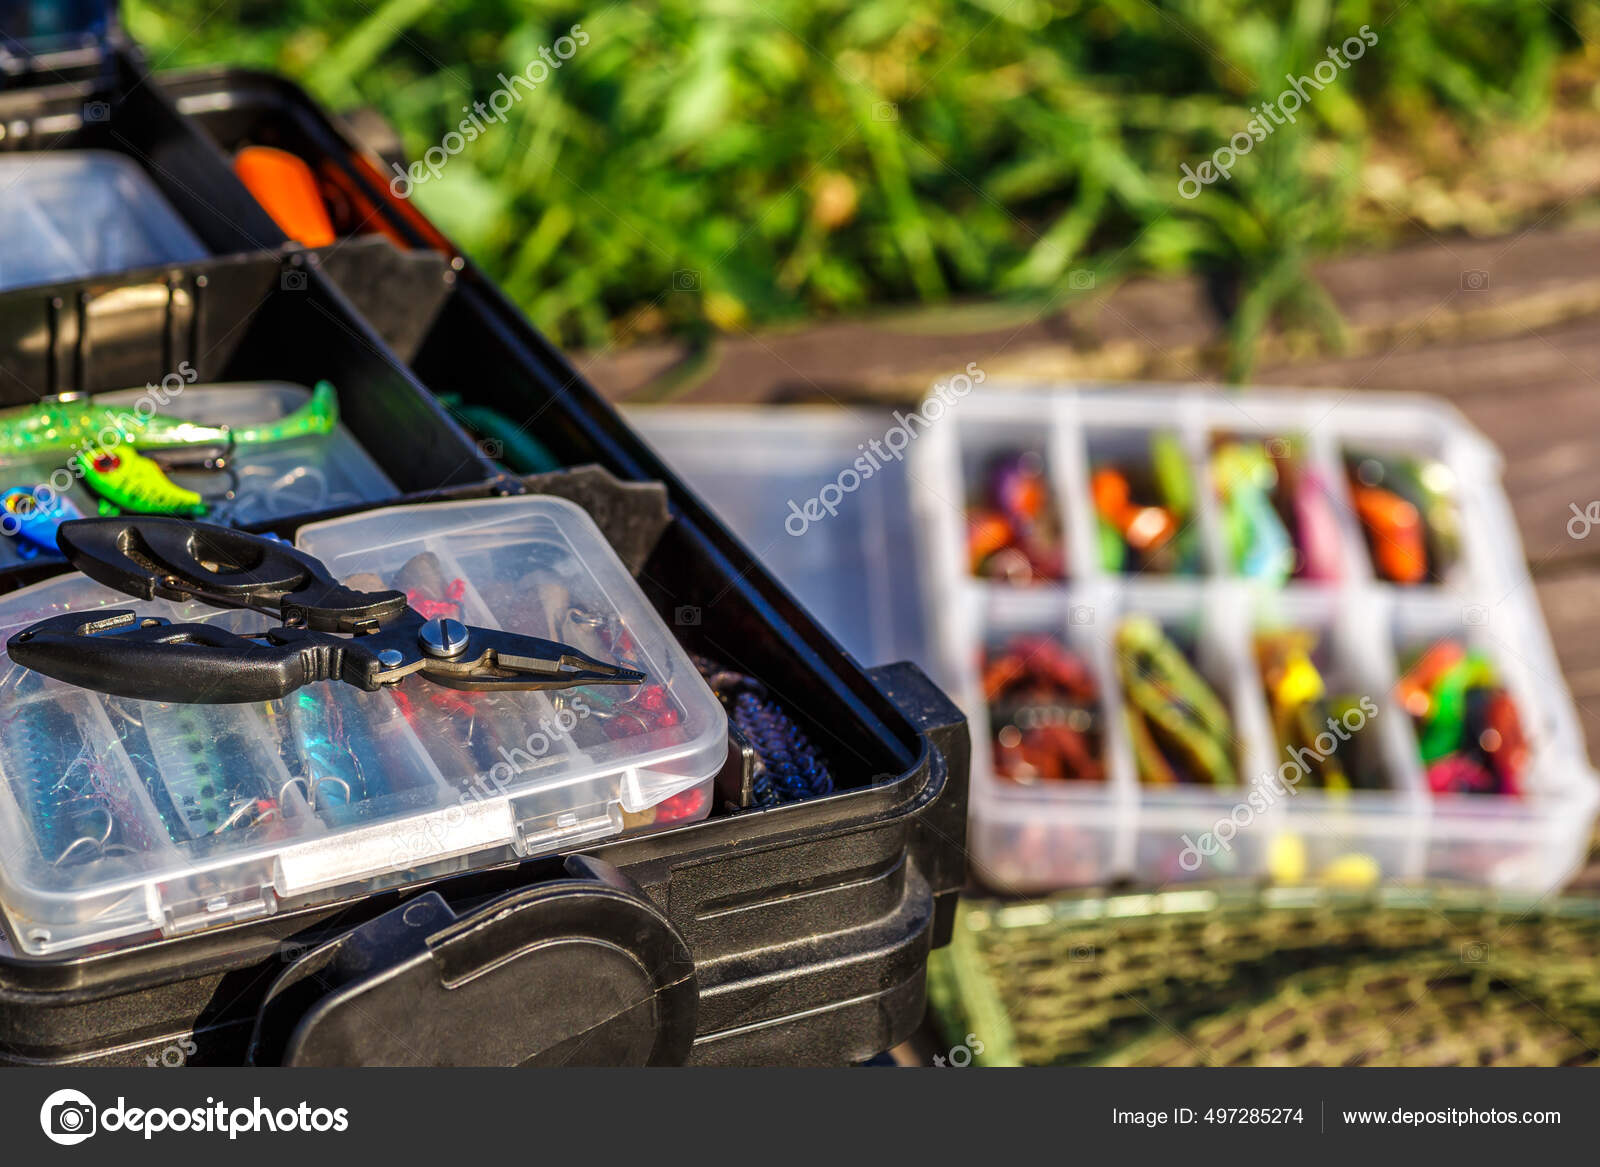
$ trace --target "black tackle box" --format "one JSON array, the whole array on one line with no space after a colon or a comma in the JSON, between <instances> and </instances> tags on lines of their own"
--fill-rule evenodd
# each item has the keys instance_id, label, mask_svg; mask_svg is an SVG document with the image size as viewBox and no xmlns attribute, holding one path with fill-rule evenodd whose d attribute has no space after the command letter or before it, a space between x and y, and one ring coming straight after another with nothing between
<instances>
[{"instance_id":1,"label":"black tackle box","mask_svg":"<svg viewBox=\"0 0 1600 1167\"><path fill-rule=\"evenodd\" d=\"M911 664L866 669L846 655L507 300L414 208L389 194L383 162L289 81L232 69L157 78L98 5L0 4L0 152L112 152L136 163L201 243L204 256L0 292L0 406L153 383L186 365L201 383L338 383L343 422L394 485L393 503L432 506L531 493L558 495L586 509L687 650L760 680L825 755L834 785L829 795L762 807L749 800L750 743L735 740L704 820L196 931L51 958L0 949L0 1063L143 1065L180 1056L191 1064L850 1064L868 1059L907 1036L922 1018L927 954L948 939L963 875L969 738L962 714ZM341 237L314 251L289 242L234 175L228 153L245 144L277 146L306 160L332 198ZM526 419L552 465L514 474L458 427L440 401ZM381 504L332 502L241 526L290 538L305 524ZM64 563L42 559L0 567L0 589L11 590L61 573Z\"/></svg>"}]
</instances>

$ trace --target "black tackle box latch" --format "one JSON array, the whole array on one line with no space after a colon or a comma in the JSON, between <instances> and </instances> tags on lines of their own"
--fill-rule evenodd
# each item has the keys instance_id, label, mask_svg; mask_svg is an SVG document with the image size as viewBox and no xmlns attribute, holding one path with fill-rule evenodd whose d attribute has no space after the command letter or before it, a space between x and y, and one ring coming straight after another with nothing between
<instances>
[{"instance_id":1,"label":"black tackle box latch","mask_svg":"<svg viewBox=\"0 0 1600 1167\"><path fill-rule=\"evenodd\" d=\"M677 930L632 880L605 861L581 855L566 860L568 878L537 884L458 916L437 892L427 892L303 955L278 977L259 1009L249 1059L255 1065L607 1065L682 1064L695 1033L698 992L692 956Z\"/></svg>"}]
</instances>

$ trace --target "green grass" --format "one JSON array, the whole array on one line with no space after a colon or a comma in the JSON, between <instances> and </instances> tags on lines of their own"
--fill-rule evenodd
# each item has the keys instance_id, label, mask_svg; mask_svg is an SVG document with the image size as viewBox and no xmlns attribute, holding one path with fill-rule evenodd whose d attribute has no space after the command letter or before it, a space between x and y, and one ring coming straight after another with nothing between
<instances>
[{"instance_id":1,"label":"green grass","mask_svg":"<svg viewBox=\"0 0 1600 1167\"><path fill-rule=\"evenodd\" d=\"M1422 151L1443 128L1473 145L1507 124L1535 124L1550 108L1558 68L1600 48L1600 7L1578 0L854 0L667 0L579 5L546 0L229 0L210 16L211 0L127 0L126 22L159 69L204 62L260 65L293 75L334 108L370 103L390 117L416 158L536 52L579 23L590 43L417 191L416 200L561 343L592 346L669 331L690 336L918 302L1004 297L1041 309L1080 294L1091 273L1099 287L1134 272L1218 273L1237 288L1235 373L1246 372L1252 339L1273 319L1293 314L1337 335L1337 322L1305 268L1310 257L1406 231L1404 216L1353 233L1362 162L1376 148ZM1197 164L1247 125L1251 110L1367 24L1379 43L1238 164L1233 176L1189 201L1178 194L1179 163Z\"/></svg>"}]
</instances>

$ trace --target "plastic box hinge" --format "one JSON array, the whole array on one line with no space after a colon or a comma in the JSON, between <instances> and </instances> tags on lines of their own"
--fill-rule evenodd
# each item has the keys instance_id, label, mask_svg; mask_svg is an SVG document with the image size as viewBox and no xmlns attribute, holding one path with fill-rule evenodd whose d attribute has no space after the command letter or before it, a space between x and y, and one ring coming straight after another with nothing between
<instances>
[{"instance_id":1,"label":"plastic box hinge","mask_svg":"<svg viewBox=\"0 0 1600 1167\"><path fill-rule=\"evenodd\" d=\"M930 799L917 813L911 846L918 870L928 882L935 900L934 947L947 945L952 933L957 900L967 878L967 827L971 746L969 728L965 715L915 664L902 662L869 669L868 674L937 751L934 769L942 762L943 783L930 791Z\"/></svg>"},{"instance_id":2,"label":"plastic box hinge","mask_svg":"<svg viewBox=\"0 0 1600 1167\"><path fill-rule=\"evenodd\" d=\"M270 888L258 888L162 905L162 930L165 935L172 936L225 923L241 922L273 914L278 908L277 897Z\"/></svg>"},{"instance_id":3,"label":"plastic box hinge","mask_svg":"<svg viewBox=\"0 0 1600 1167\"><path fill-rule=\"evenodd\" d=\"M569 879L536 884L458 915L437 892L424 893L300 957L271 987L258 1012L248 1058L253 1064L356 1065L678 1064L686 1057L695 1033L698 993L693 959L677 930L632 881L601 859L576 855L565 862Z\"/></svg>"}]
</instances>

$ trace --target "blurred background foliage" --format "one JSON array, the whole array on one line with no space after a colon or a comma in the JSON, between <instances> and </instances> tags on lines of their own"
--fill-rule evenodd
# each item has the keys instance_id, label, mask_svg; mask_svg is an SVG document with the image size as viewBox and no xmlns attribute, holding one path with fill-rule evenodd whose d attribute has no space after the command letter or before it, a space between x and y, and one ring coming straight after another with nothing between
<instances>
[{"instance_id":1,"label":"blurred background foliage","mask_svg":"<svg viewBox=\"0 0 1600 1167\"><path fill-rule=\"evenodd\" d=\"M1571 158L1600 144L1600 5L1584 0L594 0L223 0L124 0L125 21L158 69L210 62L260 66L293 76L335 109L370 104L391 119L415 159L498 87L577 23L590 42L414 196L562 344L596 347L662 334L694 337L827 315L958 299L1014 300L1018 313L1037 312L1136 272L1204 272L1230 301L1237 352L1274 320L1294 315L1337 335L1338 323L1305 266L1315 255L1390 243L1414 233L1501 232L1563 212L1592 185L1574 187ZM1317 60L1368 24L1378 44L1199 198L1179 197L1180 163L1199 164Z\"/></svg>"}]
</instances>

